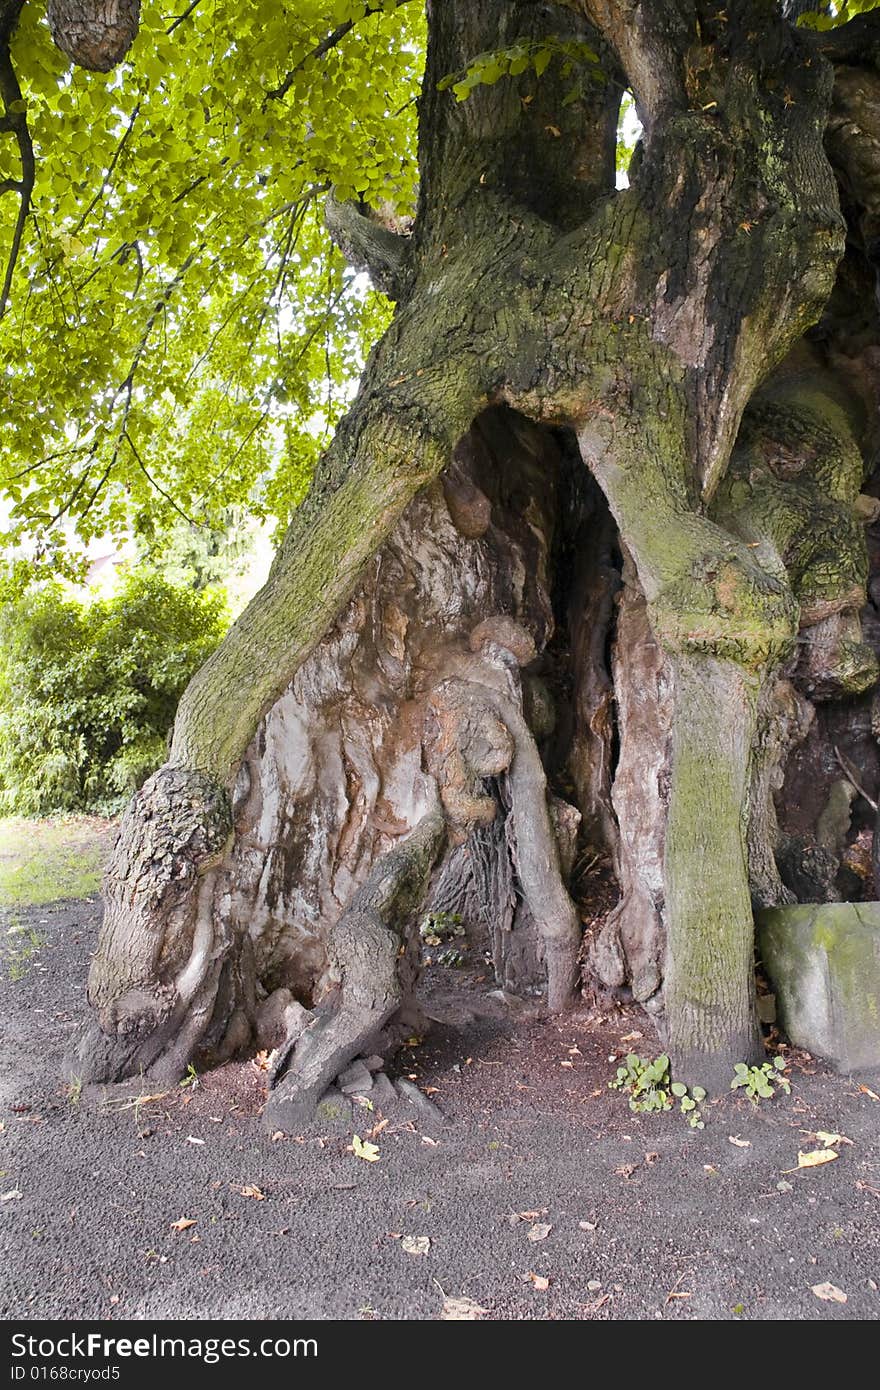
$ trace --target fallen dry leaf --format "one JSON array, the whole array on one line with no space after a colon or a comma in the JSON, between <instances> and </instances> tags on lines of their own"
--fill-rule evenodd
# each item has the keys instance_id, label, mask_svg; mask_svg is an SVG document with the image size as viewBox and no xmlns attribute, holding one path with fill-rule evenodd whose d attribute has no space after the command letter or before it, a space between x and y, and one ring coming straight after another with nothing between
<instances>
[{"instance_id":1,"label":"fallen dry leaf","mask_svg":"<svg viewBox=\"0 0 880 1390\"><path fill-rule=\"evenodd\" d=\"M860 1084L858 1088L860 1093L867 1095L872 1100L876 1102L880 1101L880 1097L872 1090L866 1086Z\"/></svg>"},{"instance_id":2,"label":"fallen dry leaf","mask_svg":"<svg viewBox=\"0 0 880 1390\"><path fill-rule=\"evenodd\" d=\"M527 1235L527 1239L532 1242L536 1242L545 1240L553 1227L548 1223L537 1223L532 1225Z\"/></svg>"},{"instance_id":3,"label":"fallen dry leaf","mask_svg":"<svg viewBox=\"0 0 880 1390\"><path fill-rule=\"evenodd\" d=\"M445 1298L441 1314L441 1320L477 1320L488 1311L472 1300L465 1298Z\"/></svg>"},{"instance_id":4,"label":"fallen dry leaf","mask_svg":"<svg viewBox=\"0 0 880 1390\"><path fill-rule=\"evenodd\" d=\"M194 1145L203 1145L206 1143L204 1139L191 1136L187 1136L186 1141L187 1142Z\"/></svg>"},{"instance_id":5,"label":"fallen dry leaf","mask_svg":"<svg viewBox=\"0 0 880 1390\"><path fill-rule=\"evenodd\" d=\"M643 1035L641 1032L635 1031L621 1037L620 1041L625 1043L642 1039Z\"/></svg>"},{"instance_id":6,"label":"fallen dry leaf","mask_svg":"<svg viewBox=\"0 0 880 1390\"><path fill-rule=\"evenodd\" d=\"M268 1070L269 1064L269 1058L270 1054L268 1050L259 1050L252 1059L253 1064L259 1072Z\"/></svg>"},{"instance_id":7,"label":"fallen dry leaf","mask_svg":"<svg viewBox=\"0 0 880 1390\"><path fill-rule=\"evenodd\" d=\"M282 1130L277 1130L272 1133L271 1138L271 1142L276 1142L284 1139L284 1134Z\"/></svg>"},{"instance_id":8,"label":"fallen dry leaf","mask_svg":"<svg viewBox=\"0 0 880 1390\"><path fill-rule=\"evenodd\" d=\"M0 1202L4 1202L21 1199L23 1195L21 1190L14 1188L4 1193L0 1194Z\"/></svg>"},{"instance_id":9,"label":"fallen dry leaf","mask_svg":"<svg viewBox=\"0 0 880 1390\"><path fill-rule=\"evenodd\" d=\"M814 1138L826 1148L838 1145L853 1145L853 1141L846 1136L836 1133L830 1133L822 1131L817 1131Z\"/></svg>"},{"instance_id":10,"label":"fallen dry leaf","mask_svg":"<svg viewBox=\"0 0 880 1390\"><path fill-rule=\"evenodd\" d=\"M550 1281L548 1277L541 1276L534 1272L528 1271L526 1275L526 1279L531 1281L535 1289L544 1291L549 1288Z\"/></svg>"},{"instance_id":11,"label":"fallen dry leaf","mask_svg":"<svg viewBox=\"0 0 880 1390\"><path fill-rule=\"evenodd\" d=\"M428 1136L422 1135L421 1138L422 1143L434 1147L439 1146L439 1141L436 1140Z\"/></svg>"},{"instance_id":12,"label":"fallen dry leaf","mask_svg":"<svg viewBox=\"0 0 880 1390\"><path fill-rule=\"evenodd\" d=\"M377 1145L362 1140L360 1136L355 1134L352 1139L352 1145L348 1148L356 1156L368 1162L375 1162L379 1161L380 1155Z\"/></svg>"},{"instance_id":13,"label":"fallen dry leaf","mask_svg":"<svg viewBox=\"0 0 880 1390\"><path fill-rule=\"evenodd\" d=\"M426 1256L429 1251L431 1242L429 1236L412 1236L408 1235L402 1237L401 1244L402 1249L409 1254L419 1256Z\"/></svg>"},{"instance_id":14,"label":"fallen dry leaf","mask_svg":"<svg viewBox=\"0 0 880 1390\"><path fill-rule=\"evenodd\" d=\"M798 1169L820 1166L835 1160L840 1156L832 1149L821 1149L823 1150L798 1151Z\"/></svg>"},{"instance_id":15,"label":"fallen dry leaf","mask_svg":"<svg viewBox=\"0 0 880 1390\"><path fill-rule=\"evenodd\" d=\"M737 1136L732 1135L728 1137L731 1144L737 1147L743 1148L751 1146L751 1141L745 1140Z\"/></svg>"},{"instance_id":16,"label":"fallen dry leaf","mask_svg":"<svg viewBox=\"0 0 880 1390\"><path fill-rule=\"evenodd\" d=\"M586 1221L579 1221L578 1225L581 1230L594 1231L597 1227L597 1223Z\"/></svg>"},{"instance_id":17,"label":"fallen dry leaf","mask_svg":"<svg viewBox=\"0 0 880 1390\"><path fill-rule=\"evenodd\" d=\"M250 1184L243 1186L240 1190L240 1194L245 1197L260 1201L266 1200L265 1194L255 1185Z\"/></svg>"},{"instance_id":18,"label":"fallen dry leaf","mask_svg":"<svg viewBox=\"0 0 880 1390\"><path fill-rule=\"evenodd\" d=\"M172 1230L181 1231L188 1229L196 1224L196 1220L182 1217L169 1225Z\"/></svg>"},{"instance_id":19,"label":"fallen dry leaf","mask_svg":"<svg viewBox=\"0 0 880 1390\"><path fill-rule=\"evenodd\" d=\"M628 1178L635 1172L638 1165L634 1164L629 1164L627 1165L620 1165L614 1170L615 1174L623 1176Z\"/></svg>"},{"instance_id":20,"label":"fallen dry leaf","mask_svg":"<svg viewBox=\"0 0 880 1390\"><path fill-rule=\"evenodd\" d=\"M825 1282L811 1286L811 1290L816 1297L824 1301L830 1301L843 1304L847 1303L847 1295L838 1287L828 1282Z\"/></svg>"}]
</instances>

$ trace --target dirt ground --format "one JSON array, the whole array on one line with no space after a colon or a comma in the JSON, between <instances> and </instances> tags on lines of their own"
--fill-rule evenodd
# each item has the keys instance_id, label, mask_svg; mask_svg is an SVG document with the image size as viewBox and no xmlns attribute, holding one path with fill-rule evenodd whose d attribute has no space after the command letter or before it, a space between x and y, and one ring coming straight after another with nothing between
<instances>
[{"instance_id":1,"label":"dirt ground","mask_svg":"<svg viewBox=\"0 0 880 1390\"><path fill-rule=\"evenodd\" d=\"M358 1136L377 1145L377 1162L355 1156L350 1132L273 1139L260 1122L264 1075L253 1062L237 1063L140 1105L111 1097L97 1106L58 1081L62 1051L80 1016L100 907L91 901L16 911L0 921L2 1069L0 1084L0 1314L5 1318L196 1318L436 1319L449 1299L468 1299L490 1319L871 1319L880 1315L880 1081L835 1077L803 1054L791 1054L792 1093L755 1106L734 1094L705 1105L706 1130L690 1131L679 1115L637 1116L608 1084L617 1058L631 1049L652 1057L661 1049L637 1010L591 1020L586 1013L557 1022L511 1013L484 998L491 984L458 971L435 977L438 996L451 976L469 991L423 1044L402 1054L401 1069L431 1095L447 1119L443 1127L365 1109ZM822 1147L816 1132L838 1135L830 1163L798 1170L798 1152Z\"/></svg>"}]
</instances>

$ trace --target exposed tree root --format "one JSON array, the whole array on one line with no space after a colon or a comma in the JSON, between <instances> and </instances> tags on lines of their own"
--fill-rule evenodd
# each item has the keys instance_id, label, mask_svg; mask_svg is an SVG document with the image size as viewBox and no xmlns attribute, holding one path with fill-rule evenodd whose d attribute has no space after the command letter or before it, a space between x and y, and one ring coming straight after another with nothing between
<instances>
[{"instance_id":1,"label":"exposed tree root","mask_svg":"<svg viewBox=\"0 0 880 1390\"><path fill-rule=\"evenodd\" d=\"M311 1119L316 1104L331 1083L358 1053L375 1051L382 1031L410 998L416 971L413 919L444 836L446 822L438 809L428 814L407 841L377 861L368 879L330 933L327 949L338 984L296 1043L289 1064L271 1098L266 1117L269 1126L296 1132Z\"/></svg>"}]
</instances>

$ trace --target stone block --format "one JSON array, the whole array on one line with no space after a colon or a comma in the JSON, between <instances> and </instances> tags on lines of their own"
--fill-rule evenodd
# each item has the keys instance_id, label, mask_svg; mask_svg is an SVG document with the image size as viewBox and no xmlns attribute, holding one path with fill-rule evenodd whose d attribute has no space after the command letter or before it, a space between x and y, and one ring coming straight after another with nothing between
<instances>
[{"instance_id":1,"label":"stone block","mask_svg":"<svg viewBox=\"0 0 880 1390\"><path fill-rule=\"evenodd\" d=\"M800 904L765 910L757 914L758 939L765 970L774 987L780 1023L793 1044L829 1061L840 1072L880 1071L880 902Z\"/></svg>"}]
</instances>

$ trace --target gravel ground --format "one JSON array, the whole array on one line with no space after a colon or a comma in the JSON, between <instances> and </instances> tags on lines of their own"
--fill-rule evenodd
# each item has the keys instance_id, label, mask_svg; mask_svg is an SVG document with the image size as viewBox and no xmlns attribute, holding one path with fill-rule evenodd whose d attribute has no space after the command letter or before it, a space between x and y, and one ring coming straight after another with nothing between
<instances>
[{"instance_id":1,"label":"gravel ground","mask_svg":"<svg viewBox=\"0 0 880 1390\"><path fill-rule=\"evenodd\" d=\"M616 1056L632 1048L652 1056L660 1049L637 1012L557 1022L503 1013L483 1000L488 984L456 971L460 998L425 1044L402 1055L401 1070L430 1092L448 1120L443 1128L365 1108L358 1133L378 1146L379 1161L367 1162L352 1153L350 1132L272 1139L260 1120L264 1075L254 1062L236 1063L137 1107L116 1094L100 1100L68 1093L58 1079L62 1051L80 1015L100 905L86 900L8 914L1 926L0 1026L4 1061L0 1091L0 1269L0 1313L5 1319L196 1318L436 1319L448 1299L468 1298L493 1319L869 1319L880 1314L880 1081L833 1076L803 1054L791 1053L792 1093L754 1107L737 1095L706 1105L706 1130L688 1131L679 1115L635 1116L607 1085ZM798 1151L818 1148L817 1130L842 1135L834 1162L798 1171ZM33 926L46 943L7 933L9 925ZM825 1284L841 1291L830 1299L813 1292Z\"/></svg>"}]
</instances>

